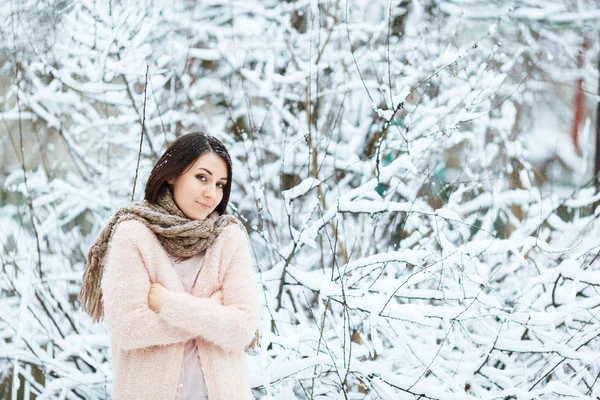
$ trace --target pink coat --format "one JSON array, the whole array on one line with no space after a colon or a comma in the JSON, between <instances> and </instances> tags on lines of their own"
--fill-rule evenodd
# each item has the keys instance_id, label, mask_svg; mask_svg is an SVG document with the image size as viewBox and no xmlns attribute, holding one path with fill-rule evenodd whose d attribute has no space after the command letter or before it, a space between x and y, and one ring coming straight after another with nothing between
<instances>
[{"instance_id":1,"label":"pink coat","mask_svg":"<svg viewBox=\"0 0 600 400\"><path fill-rule=\"evenodd\" d=\"M258 325L259 315L258 291L249 250L248 236L239 225L228 225L206 252L204 264L191 294L186 292L164 249L152 231L138 221L128 220L118 223L110 242L102 282L105 322L110 333L113 374L113 399L168 400L175 399L185 341L196 338L209 400L240 400L253 398L248 381L244 348L253 338ZM160 313L153 312L148 306L148 294L151 282L158 282L170 291ZM223 294L223 306L207 298L220 288Z\"/></svg>"}]
</instances>

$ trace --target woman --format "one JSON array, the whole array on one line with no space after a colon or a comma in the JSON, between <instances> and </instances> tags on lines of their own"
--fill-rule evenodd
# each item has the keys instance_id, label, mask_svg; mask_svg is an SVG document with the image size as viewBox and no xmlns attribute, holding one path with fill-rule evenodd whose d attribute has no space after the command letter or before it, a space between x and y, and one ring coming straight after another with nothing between
<instances>
[{"instance_id":1,"label":"woman","mask_svg":"<svg viewBox=\"0 0 600 400\"><path fill-rule=\"evenodd\" d=\"M252 398L245 365L245 352L255 335L259 317L258 293L249 252L249 241L245 228L234 216L224 215L230 195L232 176L231 159L224 145L215 137L199 132L194 132L179 138L171 144L155 165L146 184L144 201L127 205L117 211L91 248L79 298L84 308L96 322L104 317L110 334L113 371L113 399L155 399L159 400L182 399L236 400Z\"/></svg>"}]
</instances>

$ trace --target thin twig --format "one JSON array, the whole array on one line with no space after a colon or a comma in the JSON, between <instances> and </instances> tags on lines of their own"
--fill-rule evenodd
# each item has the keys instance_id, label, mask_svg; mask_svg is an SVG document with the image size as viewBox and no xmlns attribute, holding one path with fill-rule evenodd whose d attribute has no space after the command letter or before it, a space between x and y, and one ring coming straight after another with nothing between
<instances>
[{"instance_id":1,"label":"thin twig","mask_svg":"<svg viewBox=\"0 0 600 400\"><path fill-rule=\"evenodd\" d=\"M141 156L143 140L145 129L145 120L147 95L148 77L149 65L147 64L146 72L146 76L144 90L144 101L142 121L142 126L140 140L138 155L132 192L131 195L131 200L133 203L138 174Z\"/></svg>"}]
</instances>

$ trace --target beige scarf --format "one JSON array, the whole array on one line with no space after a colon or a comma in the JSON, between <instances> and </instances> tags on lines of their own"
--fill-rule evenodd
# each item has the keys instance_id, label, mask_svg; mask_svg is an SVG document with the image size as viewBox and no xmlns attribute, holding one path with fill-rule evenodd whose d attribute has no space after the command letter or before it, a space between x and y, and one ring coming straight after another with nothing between
<instances>
[{"instance_id":1,"label":"beige scarf","mask_svg":"<svg viewBox=\"0 0 600 400\"><path fill-rule=\"evenodd\" d=\"M170 188L166 187L161 193L155 205L145 201L132 203L122 207L115 213L89 250L87 257L87 264L78 298L82 305L83 310L91 316L93 322L98 322L102 319L104 314L102 298L101 281L108 244L115 227L119 222L132 219L139 221L153 231L164 248L173 257L190 257L208 248L219 235L224 227L236 223L243 227L238 219L229 215L218 215L215 211L203 220L193 220L184 215L175 203Z\"/></svg>"}]
</instances>

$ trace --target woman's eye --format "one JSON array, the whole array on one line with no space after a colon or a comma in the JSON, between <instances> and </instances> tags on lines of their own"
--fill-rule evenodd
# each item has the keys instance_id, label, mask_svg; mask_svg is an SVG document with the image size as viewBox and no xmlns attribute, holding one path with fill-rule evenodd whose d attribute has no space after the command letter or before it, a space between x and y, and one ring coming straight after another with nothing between
<instances>
[{"instance_id":1,"label":"woman's eye","mask_svg":"<svg viewBox=\"0 0 600 400\"><path fill-rule=\"evenodd\" d=\"M196 176L199 180L203 181L207 180L206 176L202 174ZM225 185L225 184L219 182L217 185L219 188L224 189Z\"/></svg>"}]
</instances>

